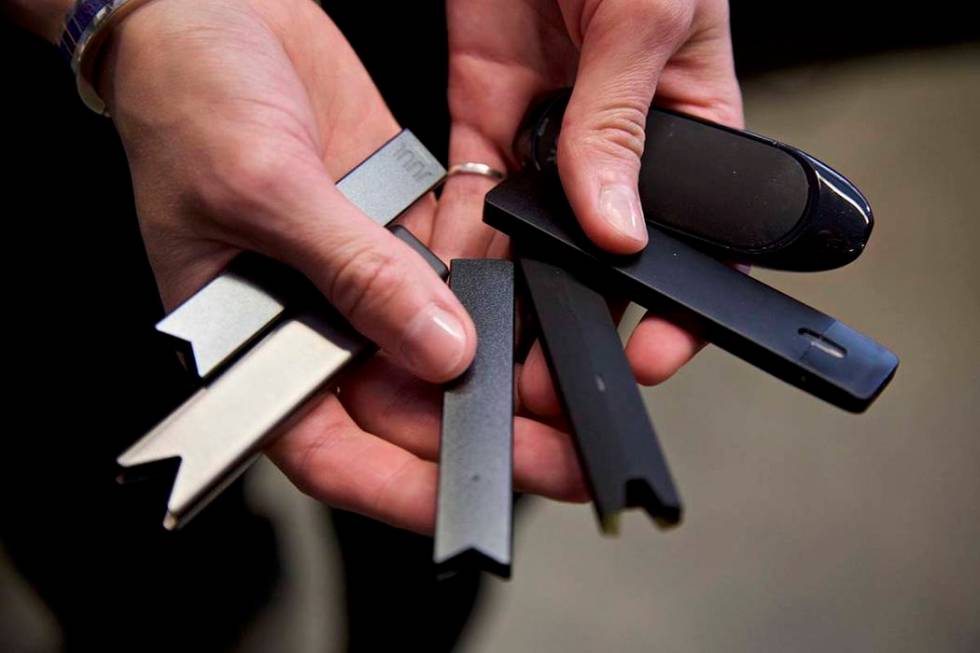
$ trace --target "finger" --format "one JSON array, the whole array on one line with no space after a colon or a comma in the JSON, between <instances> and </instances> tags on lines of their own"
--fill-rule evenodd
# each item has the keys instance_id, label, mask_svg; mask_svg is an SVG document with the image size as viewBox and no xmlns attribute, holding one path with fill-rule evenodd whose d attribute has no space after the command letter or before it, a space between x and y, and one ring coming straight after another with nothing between
<instances>
[{"instance_id":1,"label":"finger","mask_svg":"<svg viewBox=\"0 0 980 653\"><path fill-rule=\"evenodd\" d=\"M328 394L318 401L303 420L277 440L267 451L268 455L303 492L329 505L360 513L398 527L431 534L434 526L437 479L437 465L421 459L393 444L361 430L350 418L334 395Z\"/></svg>"},{"instance_id":2,"label":"finger","mask_svg":"<svg viewBox=\"0 0 980 653\"><path fill-rule=\"evenodd\" d=\"M741 94L735 69L730 30L728 1L724 0L702 0L698 5L694 31L691 36L671 58L668 66L662 71L657 87L655 104L736 128L744 128L744 119Z\"/></svg>"},{"instance_id":3,"label":"finger","mask_svg":"<svg viewBox=\"0 0 980 653\"><path fill-rule=\"evenodd\" d=\"M384 355L376 355L366 362L348 382L342 383L339 395L341 402L354 420L364 429L388 440L424 459L434 461L438 459L439 433L441 426L441 403L442 389L440 385L423 382L397 366Z\"/></svg>"},{"instance_id":4,"label":"finger","mask_svg":"<svg viewBox=\"0 0 980 653\"><path fill-rule=\"evenodd\" d=\"M538 421L518 416L514 422L514 483L517 490L536 494L559 501L572 502L586 502L590 498L584 475L573 444L568 434Z\"/></svg>"},{"instance_id":5,"label":"finger","mask_svg":"<svg viewBox=\"0 0 980 653\"><path fill-rule=\"evenodd\" d=\"M616 253L635 253L645 246L648 238L637 189L637 182L647 113L661 72L668 59L688 36L693 15L692 3L649 0L606 0L598 3L589 14L564 11L571 35L580 37L581 51L576 83L563 120L558 149L558 166L565 192L586 234L600 247Z\"/></svg>"},{"instance_id":6,"label":"finger","mask_svg":"<svg viewBox=\"0 0 980 653\"><path fill-rule=\"evenodd\" d=\"M247 134L226 134L238 147L228 148L221 162L225 188L209 199L221 208L232 234L239 233L246 247L278 259L303 272L356 328L390 354L398 363L424 379L441 382L457 376L471 363L477 337L469 316L438 276L412 249L361 212L342 195L332 182L397 133L398 125L347 42L326 15L314 7L298 21L307 29L311 49L324 55L293 66L303 74L285 74L294 93L300 84L310 104L299 109L297 119L271 122L279 128L271 129L251 115L248 125L258 122ZM337 129L337 125L356 124L357 129Z\"/></svg>"},{"instance_id":7,"label":"finger","mask_svg":"<svg viewBox=\"0 0 980 653\"><path fill-rule=\"evenodd\" d=\"M523 369L523 363L516 363L514 370L515 388L518 390L515 393L515 414L522 417L526 417L547 425L561 432L571 434L571 428L565 416L564 412L550 415L544 415L531 411L524 405L519 388L519 383Z\"/></svg>"},{"instance_id":8,"label":"finger","mask_svg":"<svg viewBox=\"0 0 980 653\"><path fill-rule=\"evenodd\" d=\"M355 379L341 388L340 397L352 418L365 429L426 460L438 461L441 423L442 387L420 383L379 356L366 363ZM514 483L518 489L562 501L583 501L587 494L572 442L566 433L537 421L517 416L514 422Z\"/></svg>"},{"instance_id":9,"label":"finger","mask_svg":"<svg viewBox=\"0 0 980 653\"><path fill-rule=\"evenodd\" d=\"M626 348L626 354L633 372L639 383L649 386L658 384L669 378L703 348L705 343L694 335L660 316L647 314L635 328L628 341Z\"/></svg>"},{"instance_id":10,"label":"finger","mask_svg":"<svg viewBox=\"0 0 980 653\"><path fill-rule=\"evenodd\" d=\"M419 255L384 228L374 223L342 195L331 181L318 158L299 155L284 162L279 151L264 152L254 150L231 170L224 172L230 190L223 206L233 205L235 218L227 222L228 238L241 238L240 246L280 259L307 275L356 329L377 343L401 365L427 380L442 381L458 376L469 365L475 349L476 335L470 318L457 299Z\"/></svg>"},{"instance_id":11,"label":"finger","mask_svg":"<svg viewBox=\"0 0 980 653\"><path fill-rule=\"evenodd\" d=\"M524 408L535 415L545 418L553 418L562 414L562 407L542 347L540 340L536 340L532 345L521 371L518 381L518 389L521 402Z\"/></svg>"},{"instance_id":12,"label":"finger","mask_svg":"<svg viewBox=\"0 0 980 653\"><path fill-rule=\"evenodd\" d=\"M432 233L431 247L435 253L446 261L456 258L490 257L499 258L507 255L509 249L508 240L505 235L483 223L482 218L485 194L499 182L481 175L467 174L458 174L450 177L444 184ZM451 163L474 162L483 163L502 172L507 170L506 159L488 139L475 129L463 124L453 124L450 138L450 159Z\"/></svg>"}]
</instances>

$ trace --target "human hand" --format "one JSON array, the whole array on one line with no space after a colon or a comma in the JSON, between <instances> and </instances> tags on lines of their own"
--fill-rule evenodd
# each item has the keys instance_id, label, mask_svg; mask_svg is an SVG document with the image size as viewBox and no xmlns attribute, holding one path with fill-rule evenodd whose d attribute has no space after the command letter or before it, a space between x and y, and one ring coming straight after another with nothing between
<instances>
[{"instance_id":1,"label":"human hand","mask_svg":"<svg viewBox=\"0 0 980 653\"><path fill-rule=\"evenodd\" d=\"M541 95L575 83L561 129L557 161L563 187L585 233L600 247L616 253L631 254L646 246L647 234L636 189L647 111L652 103L736 127L742 126L741 100L732 58L726 0L451 0L447 3L450 57L449 100L453 120L450 161L480 161L501 169L518 165L511 150L515 135L528 107ZM701 341L659 316L647 315L629 339L627 354L639 382L654 385L670 376L701 348ZM551 416L560 410L539 344L533 346L518 384L524 405L537 414ZM473 215L468 228L477 232L482 202L470 188L447 189L439 203Z\"/></svg>"},{"instance_id":2,"label":"human hand","mask_svg":"<svg viewBox=\"0 0 980 653\"><path fill-rule=\"evenodd\" d=\"M333 185L334 180L397 132L397 125L350 47L323 12L310 0L158 0L142 6L120 23L101 83L130 163L141 226L165 305L171 309L219 271L235 253L248 249L282 261L306 274L356 329L383 347L394 360L424 379L445 382L467 368L475 348L475 333L468 315L445 285L409 248L358 211Z\"/></svg>"},{"instance_id":3,"label":"human hand","mask_svg":"<svg viewBox=\"0 0 980 653\"><path fill-rule=\"evenodd\" d=\"M122 21L113 35L99 86L123 140L130 164L143 237L166 307L172 308L217 274L236 253L247 248L283 261L305 273L357 329L380 344L386 352L346 385L343 395L363 398L349 415L333 393L320 398L302 420L275 443L269 453L296 485L325 502L420 531L432 530L435 502L438 397L436 387L417 380L443 381L463 371L474 354L475 335L471 321L450 291L412 251L345 200L332 182L396 133L398 128L353 51L319 7L308 0L158 0L142 6ZM585 497L567 438L542 424L523 419L517 426L515 453L516 480L523 487L561 498ZM430 196L412 211L407 224L423 242L431 236L434 201ZM548 465L531 462L547 454ZM405 404L396 403L404 395L413 397Z\"/></svg>"}]
</instances>

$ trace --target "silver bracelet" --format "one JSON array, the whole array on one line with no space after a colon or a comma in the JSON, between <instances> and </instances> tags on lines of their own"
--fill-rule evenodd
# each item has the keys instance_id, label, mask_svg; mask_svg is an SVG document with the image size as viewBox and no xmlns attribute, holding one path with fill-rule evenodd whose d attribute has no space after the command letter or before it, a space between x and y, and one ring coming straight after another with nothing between
<instances>
[{"instance_id":1,"label":"silver bracelet","mask_svg":"<svg viewBox=\"0 0 980 653\"><path fill-rule=\"evenodd\" d=\"M77 0L65 21L65 27L59 48L74 73L79 94L85 105L100 115L108 115L105 103L98 94L95 87L96 79L95 70L99 54L113 26L129 13L152 0Z\"/></svg>"}]
</instances>

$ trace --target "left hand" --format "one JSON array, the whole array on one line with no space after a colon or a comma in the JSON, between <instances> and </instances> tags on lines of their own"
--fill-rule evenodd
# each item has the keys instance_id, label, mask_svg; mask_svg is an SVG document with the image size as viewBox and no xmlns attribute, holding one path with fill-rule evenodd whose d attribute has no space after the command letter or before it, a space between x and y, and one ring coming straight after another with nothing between
<instances>
[{"instance_id":1,"label":"left hand","mask_svg":"<svg viewBox=\"0 0 980 653\"><path fill-rule=\"evenodd\" d=\"M726 0L447 0L450 57L449 101L452 120L450 162L479 161L501 169L516 167L511 145L527 109L539 96L574 83L574 91L565 114L558 149L558 167L565 192L585 233L599 246L614 253L635 253L647 244L647 233L636 189L647 111L652 103L739 128L743 123L740 93L734 70ZM440 204L431 246L443 256L473 255L472 242L483 242L486 252L496 256L506 251L506 239L480 221L484 194L490 185L486 180L457 178L447 185ZM692 357L703 343L659 316L647 315L633 333L626 351L636 378L647 386L664 381ZM555 416L561 412L539 344L534 345L518 382L523 406L540 416Z\"/></svg>"},{"instance_id":2,"label":"left hand","mask_svg":"<svg viewBox=\"0 0 980 653\"><path fill-rule=\"evenodd\" d=\"M116 24L101 70L101 89L126 148L144 241L165 304L172 308L213 277L241 250L248 249L282 261L307 275L354 326L387 350L345 386L341 396L353 405L349 414L335 394L325 394L268 449L271 457L297 486L324 502L420 532L432 532L435 514L437 467L433 461L438 439L438 394L415 374L435 382L454 377L469 361L457 358L458 369L420 369L391 336L425 312L426 301L410 305L422 294L469 318L452 293L413 252L372 222L340 194L332 181L396 133L399 128L351 47L321 9L309 0L160 0L142 6ZM516 423L514 477L520 488L555 498L585 499L586 493L568 438L548 425L524 419ZM434 196L419 201L405 220L419 238L428 241L435 207ZM446 346L427 348L438 357L447 355ZM383 322L394 328L370 331Z\"/></svg>"}]
</instances>

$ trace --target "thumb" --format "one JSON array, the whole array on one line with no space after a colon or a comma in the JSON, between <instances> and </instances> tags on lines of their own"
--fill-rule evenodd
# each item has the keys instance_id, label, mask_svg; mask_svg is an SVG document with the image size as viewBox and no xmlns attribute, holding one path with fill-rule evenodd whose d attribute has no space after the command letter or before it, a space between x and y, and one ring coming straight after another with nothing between
<instances>
[{"instance_id":1,"label":"thumb","mask_svg":"<svg viewBox=\"0 0 980 653\"><path fill-rule=\"evenodd\" d=\"M582 20L570 21L567 13L564 19L575 39L574 25L580 27L581 49L576 81L563 121L558 148L558 167L564 189L585 233L599 246L611 252L625 254L634 253L645 247L648 236L637 189L637 181L644 144L646 118L663 66L686 37L692 20L688 3L666 2L662 0L606 0L596 3L590 13L582 11Z\"/></svg>"},{"instance_id":2,"label":"thumb","mask_svg":"<svg viewBox=\"0 0 980 653\"><path fill-rule=\"evenodd\" d=\"M375 342L398 363L423 379L434 382L442 382L458 376L469 366L475 352L476 331L468 315L455 296L418 254L384 228L374 223L342 195L325 173L315 172L312 179L292 175L288 181L281 178L265 224L275 226L253 240L265 245L252 247L285 262L305 274L357 330Z\"/></svg>"}]
</instances>

